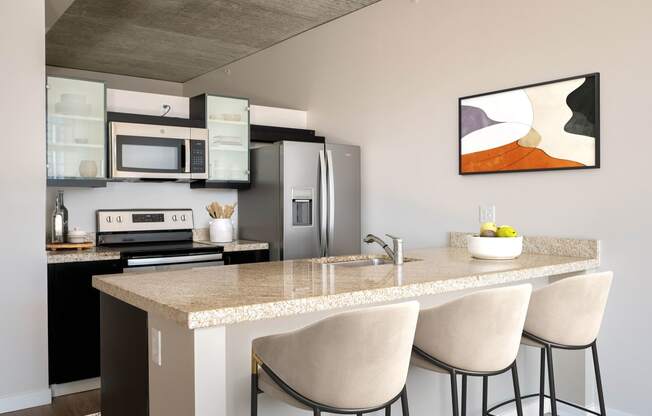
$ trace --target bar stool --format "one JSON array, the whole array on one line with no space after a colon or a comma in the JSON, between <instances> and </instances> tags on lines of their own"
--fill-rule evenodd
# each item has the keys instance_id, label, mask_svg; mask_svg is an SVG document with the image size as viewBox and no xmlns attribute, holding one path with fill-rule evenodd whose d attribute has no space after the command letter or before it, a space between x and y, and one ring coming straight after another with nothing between
<instances>
[{"instance_id":1,"label":"bar stool","mask_svg":"<svg viewBox=\"0 0 652 416\"><path fill-rule=\"evenodd\" d=\"M412 357L412 364L424 369L450 375L453 416L459 416L457 376L462 374L462 416L466 415L467 376L478 376L483 378L483 416L487 413L488 377L501 374L511 369L518 415L522 416L517 368L515 363L532 289L531 285L527 284L480 291L442 305L420 311Z\"/></svg>"},{"instance_id":2,"label":"bar stool","mask_svg":"<svg viewBox=\"0 0 652 416\"><path fill-rule=\"evenodd\" d=\"M522 399L539 397L539 415L544 416L544 398L550 398L552 416L557 416L557 402L567 405L598 416L605 416L606 412L596 343L614 273L608 271L565 278L533 292L523 333L522 344L540 349L540 387L538 393L523 396ZM579 350L591 348L595 373L600 413L594 411L556 397L552 349ZM546 362L548 371L549 395L545 395L545 384ZM508 400L489 409L490 413L514 400Z\"/></svg>"},{"instance_id":3,"label":"bar stool","mask_svg":"<svg viewBox=\"0 0 652 416\"><path fill-rule=\"evenodd\" d=\"M390 405L401 399L403 415L408 416L407 392L405 387L419 308L418 302L413 301L390 305L374 307L337 314L295 331L254 339L252 346L251 416L257 416L258 394L263 393L301 409L311 410L315 416L325 412L344 414L361 414L383 409L390 416Z\"/></svg>"}]
</instances>

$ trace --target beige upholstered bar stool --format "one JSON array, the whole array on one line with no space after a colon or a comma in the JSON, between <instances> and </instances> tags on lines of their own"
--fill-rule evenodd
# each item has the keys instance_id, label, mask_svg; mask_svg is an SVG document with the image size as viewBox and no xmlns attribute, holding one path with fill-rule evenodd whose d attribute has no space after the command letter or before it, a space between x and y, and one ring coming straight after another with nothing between
<instances>
[{"instance_id":1,"label":"beige upholstered bar stool","mask_svg":"<svg viewBox=\"0 0 652 416\"><path fill-rule=\"evenodd\" d=\"M614 273L609 271L565 278L533 292L526 321L522 340L523 344L541 349L540 392L524 396L523 398L539 397L539 415L544 416L544 401L546 397L550 398L552 415L557 416L557 401L592 414L606 416L606 411L597 351L596 341L602 321ZM560 399L556 398L552 351L554 349L579 350L588 348L592 349L592 355L600 409L600 413ZM548 370L549 395L545 395L545 383L546 361ZM506 401L493 407L490 412L510 402Z\"/></svg>"},{"instance_id":2,"label":"beige upholstered bar stool","mask_svg":"<svg viewBox=\"0 0 652 416\"><path fill-rule=\"evenodd\" d=\"M488 377L511 370L517 406L518 415L522 416L517 368L515 363L532 288L527 284L480 291L442 305L420 311L413 350L412 364L431 371L449 374L451 383L453 416L459 416L459 409L457 387L457 376L462 374L462 415L466 415L466 402L467 376L478 376L483 378L483 416L487 414Z\"/></svg>"},{"instance_id":3,"label":"beige upholstered bar stool","mask_svg":"<svg viewBox=\"0 0 652 416\"><path fill-rule=\"evenodd\" d=\"M251 416L257 416L258 394L263 393L296 407L312 411L315 416L324 412L346 414L361 414L383 409L389 416L391 404L401 399L403 414L408 415L407 395L405 386L419 310L418 301L407 302L346 312L329 317L309 326L292 332L255 339L252 344L252 371Z\"/></svg>"}]
</instances>

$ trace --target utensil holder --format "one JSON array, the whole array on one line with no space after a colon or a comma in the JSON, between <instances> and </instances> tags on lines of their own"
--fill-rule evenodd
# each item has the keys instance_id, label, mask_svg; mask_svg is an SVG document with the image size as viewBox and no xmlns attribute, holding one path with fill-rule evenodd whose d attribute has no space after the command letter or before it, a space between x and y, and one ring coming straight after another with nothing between
<instances>
[{"instance_id":1,"label":"utensil holder","mask_svg":"<svg viewBox=\"0 0 652 416\"><path fill-rule=\"evenodd\" d=\"M222 219L215 219L209 223L209 227L210 241L217 243L227 243L233 241L233 225L231 219L224 218Z\"/></svg>"}]
</instances>

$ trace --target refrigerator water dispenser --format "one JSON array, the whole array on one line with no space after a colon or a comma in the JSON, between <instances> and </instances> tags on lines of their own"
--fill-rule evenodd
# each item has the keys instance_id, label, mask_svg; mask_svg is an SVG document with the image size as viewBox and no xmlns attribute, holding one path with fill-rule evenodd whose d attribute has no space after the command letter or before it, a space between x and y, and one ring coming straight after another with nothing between
<instances>
[{"instance_id":1,"label":"refrigerator water dispenser","mask_svg":"<svg viewBox=\"0 0 652 416\"><path fill-rule=\"evenodd\" d=\"M312 216L313 198L313 188L292 188L292 226L312 226L313 220Z\"/></svg>"}]
</instances>

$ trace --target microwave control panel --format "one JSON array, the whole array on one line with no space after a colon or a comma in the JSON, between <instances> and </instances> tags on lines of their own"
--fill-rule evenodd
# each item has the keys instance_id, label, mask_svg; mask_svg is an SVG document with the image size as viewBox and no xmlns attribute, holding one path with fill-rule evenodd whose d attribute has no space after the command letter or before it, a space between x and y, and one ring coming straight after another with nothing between
<instances>
[{"instance_id":1,"label":"microwave control panel","mask_svg":"<svg viewBox=\"0 0 652 416\"><path fill-rule=\"evenodd\" d=\"M191 155L190 160L190 173L206 173L206 156L207 152L206 147L206 140L190 140L190 151Z\"/></svg>"}]
</instances>

